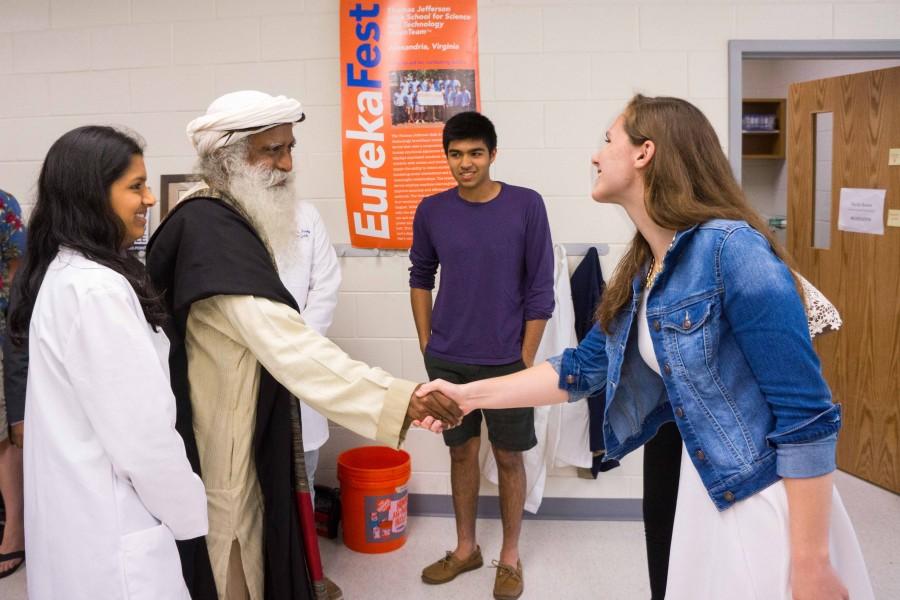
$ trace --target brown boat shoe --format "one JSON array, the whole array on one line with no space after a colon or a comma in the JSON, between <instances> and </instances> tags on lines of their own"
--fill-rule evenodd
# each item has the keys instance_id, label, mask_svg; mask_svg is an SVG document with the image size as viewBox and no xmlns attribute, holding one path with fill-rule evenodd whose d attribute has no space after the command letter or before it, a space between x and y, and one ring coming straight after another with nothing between
<instances>
[{"instance_id":1,"label":"brown boat shoe","mask_svg":"<svg viewBox=\"0 0 900 600\"><path fill-rule=\"evenodd\" d=\"M517 561L516 569L509 565L494 560L491 565L497 569L493 593L495 600L515 600L521 596L524 590L523 570L521 560Z\"/></svg>"},{"instance_id":2,"label":"brown boat shoe","mask_svg":"<svg viewBox=\"0 0 900 600\"><path fill-rule=\"evenodd\" d=\"M475 550L467 559L463 560L457 559L451 551L447 551L445 557L428 566L423 570L421 575L423 582L434 585L446 583L452 580L462 573L483 567L483 560L480 549L477 545Z\"/></svg>"}]
</instances>

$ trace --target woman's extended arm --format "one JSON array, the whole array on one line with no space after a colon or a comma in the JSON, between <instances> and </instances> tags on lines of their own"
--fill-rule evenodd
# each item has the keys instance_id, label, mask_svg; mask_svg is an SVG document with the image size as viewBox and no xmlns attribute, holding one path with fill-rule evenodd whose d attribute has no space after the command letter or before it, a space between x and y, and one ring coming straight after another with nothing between
<instances>
[{"instance_id":1,"label":"woman's extended arm","mask_svg":"<svg viewBox=\"0 0 900 600\"><path fill-rule=\"evenodd\" d=\"M791 548L791 580L793 600L847 600L850 596L831 565L829 553L829 526L832 501L833 476L829 474L811 478L785 478L784 482L788 499Z\"/></svg>"},{"instance_id":2,"label":"woman's extended arm","mask_svg":"<svg viewBox=\"0 0 900 600\"><path fill-rule=\"evenodd\" d=\"M458 404L465 414L477 409L498 409L546 405L567 402L568 394L558 387L558 375L551 365L545 362L539 365L510 375L477 381L466 384L453 384L440 379L422 385L416 392L420 397L430 392L437 391L451 398Z\"/></svg>"},{"instance_id":3,"label":"woman's extended arm","mask_svg":"<svg viewBox=\"0 0 900 600\"><path fill-rule=\"evenodd\" d=\"M605 349L606 337L601 328L596 325L576 348L571 348L539 365L510 375L458 385L439 380L425 384L416 392L421 395L437 390L457 402L466 414L472 410L486 408L490 409L540 406L573 401L589 396L606 385L608 360Z\"/></svg>"}]
</instances>

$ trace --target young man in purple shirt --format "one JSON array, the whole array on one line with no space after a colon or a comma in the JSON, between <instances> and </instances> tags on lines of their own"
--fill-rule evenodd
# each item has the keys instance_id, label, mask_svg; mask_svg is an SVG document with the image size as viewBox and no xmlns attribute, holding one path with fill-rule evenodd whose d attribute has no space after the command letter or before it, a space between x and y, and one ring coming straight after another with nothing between
<instances>
[{"instance_id":1,"label":"young man in purple shirt","mask_svg":"<svg viewBox=\"0 0 900 600\"><path fill-rule=\"evenodd\" d=\"M461 112L447 121L443 134L443 146L450 170L458 186L422 200L415 214L410 274L411 302L420 344L429 376L459 383L513 373L532 365L546 323L554 309L552 245L546 211L541 197L536 191L491 180L489 169L495 158L497 138L492 122L477 112ZM443 433L451 454L451 483L458 538L456 549L423 570L422 579L431 584L446 583L465 571L482 567L483 561L475 535L480 473L478 460L482 419L486 424L498 468L503 540L493 594L501 600L518 598L524 589L518 547L526 489L525 473L522 453L536 445L533 409L521 409L476 411L466 416L460 425ZM432 309L432 291L439 266L442 284Z\"/></svg>"}]
</instances>

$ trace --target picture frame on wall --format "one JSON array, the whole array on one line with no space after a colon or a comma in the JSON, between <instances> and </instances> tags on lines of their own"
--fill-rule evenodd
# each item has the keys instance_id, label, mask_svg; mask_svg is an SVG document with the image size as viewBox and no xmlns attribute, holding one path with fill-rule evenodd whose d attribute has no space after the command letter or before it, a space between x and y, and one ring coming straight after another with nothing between
<instances>
[{"instance_id":1,"label":"picture frame on wall","mask_svg":"<svg viewBox=\"0 0 900 600\"><path fill-rule=\"evenodd\" d=\"M153 221L157 207L153 206L148 208L145 225L144 234L134 242L127 250L130 253L143 262L146 255L146 250L151 234L151 222Z\"/></svg>"},{"instance_id":2,"label":"picture frame on wall","mask_svg":"<svg viewBox=\"0 0 900 600\"><path fill-rule=\"evenodd\" d=\"M193 188L200 179L196 174L172 174L168 175L162 175L160 179L160 196L159 200L160 214L160 221L165 218L169 211L175 207L178 203L186 197L188 192Z\"/></svg>"}]
</instances>

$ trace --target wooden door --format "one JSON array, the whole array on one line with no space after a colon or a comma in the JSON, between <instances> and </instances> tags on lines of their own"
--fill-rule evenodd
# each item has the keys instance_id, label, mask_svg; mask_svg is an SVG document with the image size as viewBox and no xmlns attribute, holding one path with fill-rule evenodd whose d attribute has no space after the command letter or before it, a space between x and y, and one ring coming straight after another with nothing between
<instances>
[{"instance_id":1,"label":"wooden door","mask_svg":"<svg viewBox=\"0 0 900 600\"><path fill-rule=\"evenodd\" d=\"M873 188L886 190L884 218L891 210L900 211L900 166L889 166L890 148L900 148L900 67L794 84L790 88L788 107L788 247L801 272L837 306L845 323L840 331L817 338L816 347L835 400L843 405L843 427L836 450L840 469L900 494L900 227L885 225L884 235L845 232L838 229L840 188ZM827 192L819 197L819 220L830 217L828 249L814 247L816 171L826 168L816 157L816 123L826 118L815 113L832 113L830 207Z\"/></svg>"}]
</instances>

